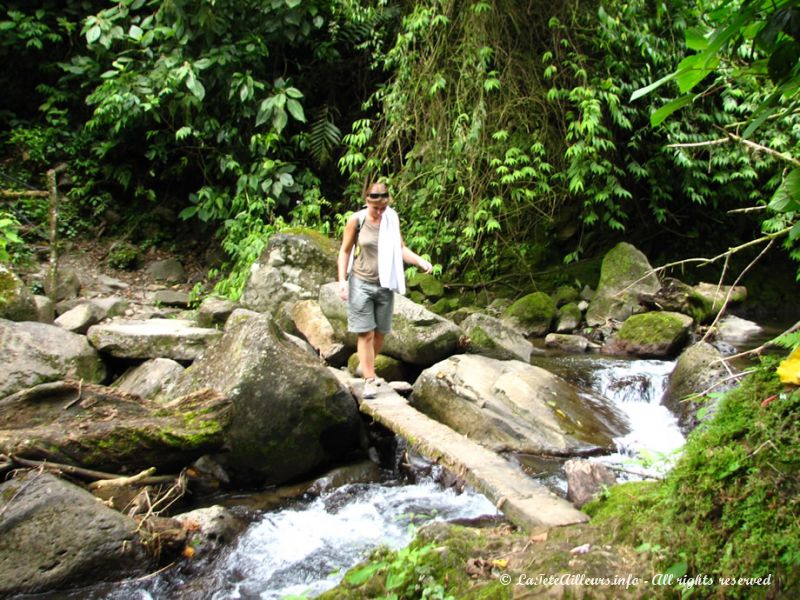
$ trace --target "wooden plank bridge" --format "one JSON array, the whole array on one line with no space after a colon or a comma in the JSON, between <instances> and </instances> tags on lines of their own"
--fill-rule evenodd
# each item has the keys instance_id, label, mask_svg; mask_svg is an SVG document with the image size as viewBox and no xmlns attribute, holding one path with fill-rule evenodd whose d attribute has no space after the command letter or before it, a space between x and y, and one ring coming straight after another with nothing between
<instances>
[{"instance_id":1,"label":"wooden plank bridge","mask_svg":"<svg viewBox=\"0 0 800 600\"><path fill-rule=\"evenodd\" d=\"M355 379L350 381L350 388L359 402L360 410L405 439L421 455L446 467L488 498L513 524L528 532L589 521L588 516L528 476L518 467L499 455L418 411L387 384L379 385L377 398L364 400L362 396L363 380Z\"/></svg>"}]
</instances>

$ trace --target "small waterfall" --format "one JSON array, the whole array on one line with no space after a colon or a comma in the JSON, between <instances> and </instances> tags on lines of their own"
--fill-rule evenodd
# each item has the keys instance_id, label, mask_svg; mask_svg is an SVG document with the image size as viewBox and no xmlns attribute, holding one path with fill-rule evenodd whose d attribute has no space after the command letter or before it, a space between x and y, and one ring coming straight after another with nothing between
<instances>
[{"instance_id":1,"label":"small waterfall","mask_svg":"<svg viewBox=\"0 0 800 600\"><path fill-rule=\"evenodd\" d=\"M598 460L624 467L633 462L633 470L652 473L661 473L670 467L685 440L675 417L660 401L667 386L669 376L675 365L675 361L610 359L594 360L590 377L592 390L606 398L627 417L630 428L629 433L615 440L618 452Z\"/></svg>"}]
</instances>

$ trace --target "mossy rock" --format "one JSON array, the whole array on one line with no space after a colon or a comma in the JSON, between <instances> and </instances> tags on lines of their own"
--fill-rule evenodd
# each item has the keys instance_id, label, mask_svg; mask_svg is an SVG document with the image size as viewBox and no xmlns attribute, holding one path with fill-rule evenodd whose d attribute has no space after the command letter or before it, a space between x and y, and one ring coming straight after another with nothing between
<instances>
[{"instance_id":1,"label":"mossy rock","mask_svg":"<svg viewBox=\"0 0 800 600\"><path fill-rule=\"evenodd\" d=\"M558 314L556 330L558 333L562 333L574 331L579 327L583 317L581 310L576 302L571 302L561 306L558 310Z\"/></svg>"},{"instance_id":2,"label":"mossy rock","mask_svg":"<svg viewBox=\"0 0 800 600\"><path fill-rule=\"evenodd\" d=\"M382 378L387 381L406 381L408 376L408 370L405 364L397 359L385 355L379 354L375 359L375 371L377 376ZM349 372L354 376L358 373L360 362L357 354L352 354L349 359L347 366Z\"/></svg>"},{"instance_id":3,"label":"mossy rock","mask_svg":"<svg viewBox=\"0 0 800 600\"><path fill-rule=\"evenodd\" d=\"M38 313L35 301L33 296L19 277L4 265L0 265L0 318L15 321L38 321Z\"/></svg>"},{"instance_id":4,"label":"mossy rock","mask_svg":"<svg viewBox=\"0 0 800 600\"><path fill-rule=\"evenodd\" d=\"M577 303L580 299L580 291L572 286L563 285L558 287L552 295L555 302L558 307L561 307L569 303Z\"/></svg>"},{"instance_id":5,"label":"mossy rock","mask_svg":"<svg viewBox=\"0 0 800 600\"><path fill-rule=\"evenodd\" d=\"M430 308L431 311L437 314L442 315L446 314L459 308L459 303L458 299L454 298L439 298Z\"/></svg>"},{"instance_id":6,"label":"mossy rock","mask_svg":"<svg viewBox=\"0 0 800 600\"><path fill-rule=\"evenodd\" d=\"M543 292L535 292L522 297L516 301L505 311L504 318L521 329L526 336L543 336L549 331L557 310L555 302L551 296Z\"/></svg>"},{"instance_id":7,"label":"mossy rock","mask_svg":"<svg viewBox=\"0 0 800 600\"><path fill-rule=\"evenodd\" d=\"M620 329L604 347L603 352L610 354L625 354L646 357L666 357L673 356L682 349L689 337L689 329L693 322L691 317L679 313L662 311L645 313L632 316L625 321Z\"/></svg>"},{"instance_id":8,"label":"mossy rock","mask_svg":"<svg viewBox=\"0 0 800 600\"><path fill-rule=\"evenodd\" d=\"M433 275L425 273L417 273L410 279L408 288L418 290L429 300L435 301L445 295L445 291L443 283Z\"/></svg>"}]
</instances>

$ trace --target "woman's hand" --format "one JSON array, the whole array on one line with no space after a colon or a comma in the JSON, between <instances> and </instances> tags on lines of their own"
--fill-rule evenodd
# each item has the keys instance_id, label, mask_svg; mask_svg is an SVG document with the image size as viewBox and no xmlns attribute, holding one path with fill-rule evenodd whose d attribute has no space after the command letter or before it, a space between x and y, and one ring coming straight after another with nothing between
<instances>
[{"instance_id":1,"label":"woman's hand","mask_svg":"<svg viewBox=\"0 0 800 600\"><path fill-rule=\"evenodd\" d=\"M430 274L433 268L433 265L428 261L420 257L418 261L418 267L424 272Z\"/></svg>"},{"instance_id":2,"label":"woman's hand","mask_svg":"<svg viewBox=\"0 0 800 600\"><path fill-rule=\"evenodd\" d=\"M345 281L339 281L339 296L344 302L348 301L348 283Z\"/></svg>"}]
</instances>

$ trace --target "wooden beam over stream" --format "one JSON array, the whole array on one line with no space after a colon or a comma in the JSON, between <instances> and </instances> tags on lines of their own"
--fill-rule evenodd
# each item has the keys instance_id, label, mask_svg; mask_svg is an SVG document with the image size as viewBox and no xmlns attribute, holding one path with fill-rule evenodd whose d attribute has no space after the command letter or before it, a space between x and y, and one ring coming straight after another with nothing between
<instances>
[{"instance_id":1,"label":"wooden beam over stream","mask_svg":"<svg viewBox=\"0 0 800 600\"><path fill-rule=\"evenodd\" d=\"M427 458L446 467L484 495L498 507L513 524L528 532L553 527L585 522L589 520L588 516L534 480L503 457L416 410L386 383L378 387L378 396L374 399L364 400L362 396L363 384L360 380L353 380L352 390L359 402L360 410L405 439L414 449Z\"/></svg>"}]
</instances>

